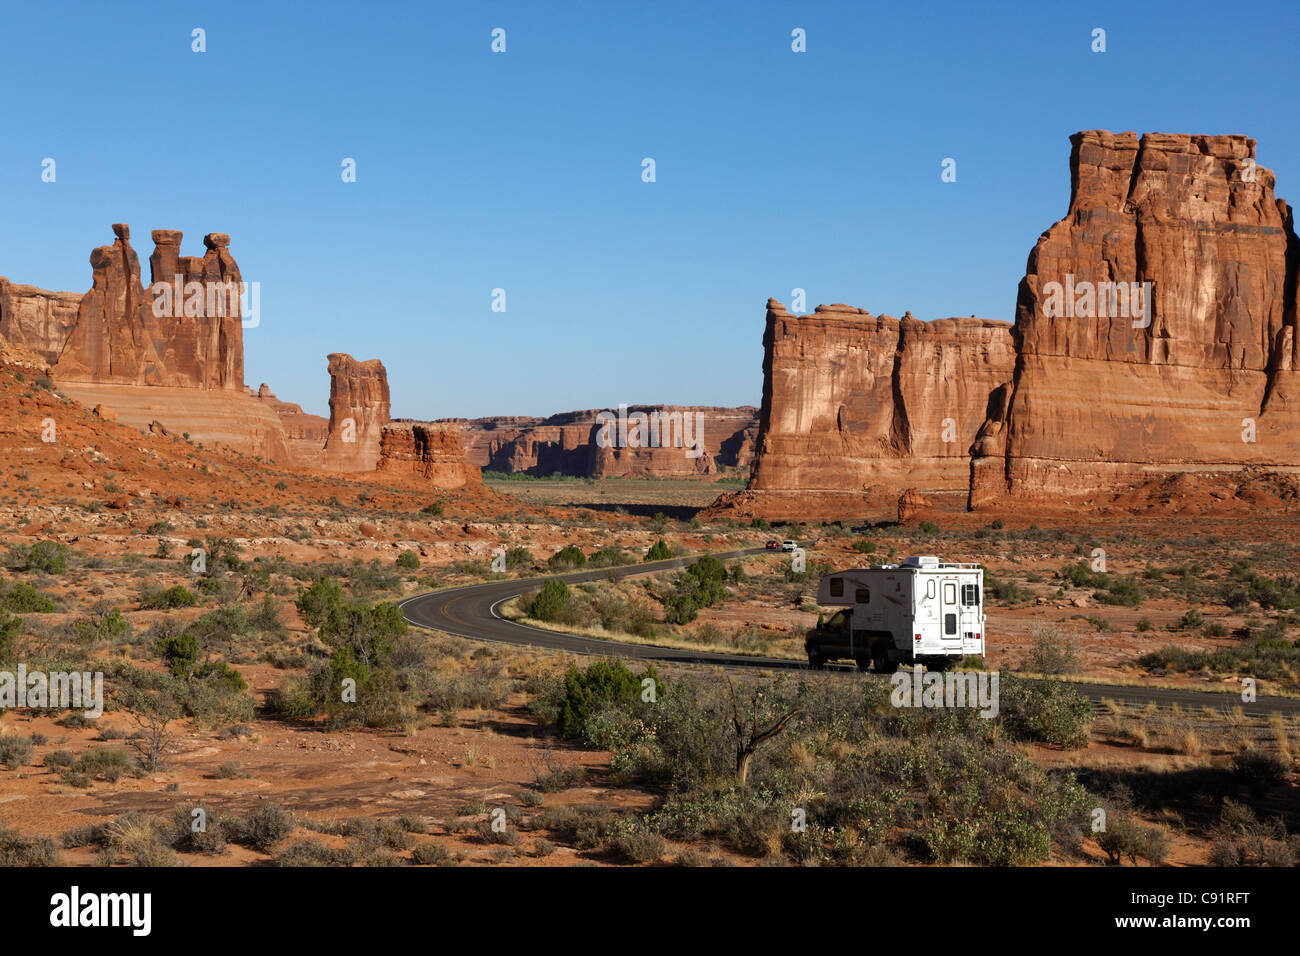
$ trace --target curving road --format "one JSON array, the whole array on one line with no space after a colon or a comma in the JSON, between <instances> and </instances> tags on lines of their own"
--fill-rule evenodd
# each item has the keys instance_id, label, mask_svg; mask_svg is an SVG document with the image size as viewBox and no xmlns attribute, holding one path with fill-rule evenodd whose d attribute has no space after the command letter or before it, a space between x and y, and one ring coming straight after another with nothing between
<instances>
[{"instance_id":1,"label":"curving road","mask_svg":"<svg viewBox=\"0 0 1300 956\"><path fill-rule=\"evenodd\" d=\"M614 579L680 568L698 558L699 554L670 560L521 579L495 581L412 596L398 603L410 624L466 638L602 656L618 656L632 659L770 669L808 669L803 661L618 642L534 627L501 617L498 606L527 591L537 589L549 577L558 577L570 583ZM1275 712L1300 714L1300 698L1260 697L1254 704L1243 704L1233 694L1179 689L1137 687L1091 683L1071 683L1095 704L1105 699L1136 705L1211 707L1220 711L1240 705L1245 715L1266 717ZM763 547L712 553L721 560L749 555L775 553Z\"/></svg>"},{"instance_id":2,"label":"curving road","mask_svg":"<svg viewBox=\"0 0 1300 956\"><path fill-rule=\"evenodd\" d=\"M399 605L409 623L467 638L599 655L612 655L639 659L741 666L795 669L806 666L800 661L690 650L644 644L622 643L538 628L506 619L497 611L501 604L525 592L539 588L548 577L559 577L570 583L614 579L680 568L695 560L699 554L682 558L541 577L497 581L434 592L405 599ZM748 555L776 553L762 547L714 553L718 559L730 559Z\"/></svg>"}]
</instances>

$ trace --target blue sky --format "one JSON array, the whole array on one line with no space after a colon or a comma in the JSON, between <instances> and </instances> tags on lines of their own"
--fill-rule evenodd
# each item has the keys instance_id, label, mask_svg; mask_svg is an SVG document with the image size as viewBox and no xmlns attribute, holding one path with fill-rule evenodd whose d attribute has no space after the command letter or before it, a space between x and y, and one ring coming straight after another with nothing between
<instances>
[{"instance_id":1,"label":"blue sky","mask_svg":"<svg viewBox=\"0 0 1300 956\"><path fill-rule=\"evenodd\" d=\"M1036 236L1066 212L1069 134L1081 129L1247 134L1259 139L1259 163L1277 171L1279 196L1300 202L1300 143L1294 51L1300 20L1296 3L906 3L465 3L123 3L9 5L0 65L0 275L51 289L85 291L91 247L112 242L111 222L129 221L142 261L152 252L151 228L184 229L184 254L200 254L205 232L228 232L245 280L261 282L262 325L245 333L246 382L327 414L327 352L384 360L396 415L421 418L539 413L640 402L735 405L760 401L764 301L804 287L809 305L843 301L878 313L1012 318L1017 284ZM506 54L490 52L492 28L506 29ZM807 53L791 52L793 28L807 30ZM1090 52L1093 28L1106 29L1107 52ZM206 29L207 53L191 52L193 28ZM642 158L655 158L657 182L641 182ZM57 160L57 182L41 182L43 158ZM357 182L341 182L343 158L357 160ZM941 182L941 161L957 160L957 182ZM506 289L506 313L491 312L492 289Z\"/></svg>"}]
</instances>

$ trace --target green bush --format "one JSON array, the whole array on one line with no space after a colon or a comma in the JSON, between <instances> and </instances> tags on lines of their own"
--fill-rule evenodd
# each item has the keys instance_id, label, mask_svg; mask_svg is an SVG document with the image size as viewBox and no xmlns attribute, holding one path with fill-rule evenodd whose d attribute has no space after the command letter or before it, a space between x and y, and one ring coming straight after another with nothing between
<instances>
[{"instance_id":1,"label":"green bush","mask_svg":"<svg viewBox=\"0 0 1300 956\"><path fill-rule=\"evenodd\" d=\"M194 606L199 602L197 596L182 585L175 585L164 590L146 591L141 597L141 609L173 609Z\"/></svg>"},{"instance_id":2,"label":"green bush","mask_svg":"<svg viewBox=\"0 0 1300 956\"><path fill-rule=\"evenodd\" d=\"M412 550L405 550L395 560L395 565L398 569L410 571L418 570L420 566L418 554Z\"/></svg>"},{"instance_id":3,"label":"green bush","mask_svg":"<svg viewBox=\"0 0 1300 956\"><path fill-rule=\"evenodd\" d=\"M18 613L49 613L54 611L56 607L55 603L48 597L30 585L25 582L20 581L15 583L6 595L3 601L4 608L10 611Z\"/></svg>"},{"instance_id":4,"label":"green bush","mask_svg":"<svg viewBox=\"0 0 1300 956\"><path fill-rule=\"evenodd\" d=\"M661 689L654 666L650 665L639 675L635 675L618 659L598 660L583 670L572 664L565 675L563 697L558 709L558 729L562 736L574 739L582 739L586 733L588 721L606 706L621 707L628 710L636 709L641 700L643 683L647 678L656 681L656 699Z\"/></svg>"},{"instance_id":5,"label":"green bush","mask_svg":"<svg viewBox=\"0 0 1300 956\"><path fill-rule=\"evenodd\" d=\"M1000 683L1000 712L1008 734L1014 739L1034 741L1070 749L1085 747L1089 739L1093 717L1092 707L1087 698L1071 687L1054 681L1023 681L1004 675Z\"/></svg>"},{"instance_id":6,"label":"green bush","mask_svg":"<svg viewBox=\"0 0 1300 956\"><path fill-rule=\"evenodd\" d=\"M720 560L707 554L688 565L678 577L674 591L665 601L665 620L674 624L686 624L696 619L699 608L721 605L727 595L726 585L727 575L726 568Z\"/></svg>"},{"instance_id":7,"label":"green bush","mask_svg":"<svg viewBox=\"0 0 1300 956\"><path fill-rule=\"evenodd\" d=\"M647 562L666 560L673 557L673 552L663 539L659 539L648 549L644 559Z\"/></svg>"},{"instance_id":8,"label":"green bush","mask_svg":"<svg viewBox=\"0 0 1300 956\"><path fill-rule=\"evenodd\" d=\"M67 569L67 563L68 547L60 542L49 540L44 540L33 544L27 549L23 569L30 572L40 572L50 574L63 574Z\"/></svg>"},{"instance_id":9,"label":"green bush","mask_svg":"<svg viewBox=\"0 0 1300 956\"><path fill-rule=\"evenodd\" d=\"M173 676L180 678L188 677L193 671L200 653L200 642L192 632L187 631L177 635L161 637L155 644L155 652L161 657Z\"/></svg>"},{"instance_id":10,"label":"green bush","mask_svg":"<svg viewBox=\"0 0 1300 956\"><path fill-rule=\"evenodd\" d=\"M587 558L583 551L575 545L567 545L548 559L548 567L552 570L566 570L586 566Z\"/></svg>"},{"instance_id":11,"label":"green bush","mask_svg":"<svg viewBox=\"0 0 1300 956\"><path fill-rule=\"evenodd\" d=\"M557 622L564 619L573 601L573 593L565 582L557 578L547 579L538 593L527 606L526 612L529 617L546 622Z\"/></svg>"},{"instance_id":12,"label":"green bush","mask_svg":"<svg viewBox=\"0 0 1300 956\"><path fill-rule=\"evenodd\" d=\"M341 606L343 598L342 588L337 580L329 576L321 576L314 579L311 585L305 589L300 589L296 601L296 605L303 619L309 626L318 628Z\"/></svg>"}]
</instances>

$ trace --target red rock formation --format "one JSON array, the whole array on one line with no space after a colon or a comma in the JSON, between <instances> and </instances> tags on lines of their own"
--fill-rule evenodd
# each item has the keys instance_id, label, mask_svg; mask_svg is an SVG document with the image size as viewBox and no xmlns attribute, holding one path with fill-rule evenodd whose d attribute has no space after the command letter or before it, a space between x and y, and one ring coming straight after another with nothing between
<instances>
[{"instance_id":1,"label":"red rock formation","mask_svg":"<svg viewBox=\"0 0 1300 956\"><path fill-rule=\"evenodd\" d=\"M414 474L428 482L433 487L443 489L457 489L481 485L481 470L466 462L459 426L449 423L418 423L403 422L385 424L380 431L380 452L378 471Z\"/></svg>"},{"instance_id":2,"label":"red rock formation","mask_svg":"<svg viewBox=\"0 0 1300 956\"><path fill-rule=\"evenodd\" d=\"M60 382L104 383L240 390L243 386L243 353L239 298L240 273L228 251L229 236L214 233L204 237L208 252L204 257L179 257L180 231L158 229L152 234L157 246L151 259L152 279L148 291L141 284L138 256L131 245L128 225L114 224L115 244L96 248L91 254L92 288L81 299L75 323L60 347L55 373Z\"/></svg>"},{"instance_id":3,"label":"red rock formation","mask_svg":"<svg viewBox=\"0 0 1300 956\"><path fill-rule=\"evenodd\" d=\"M141 284L139 261L126 224L114 224L115 242L92 251L92 288L83 295L49 292L0 280L0 333L51 363L53 375L64 392L89 408L100 403L117 411L120 422L145 430L155 422L174 433L282 463L290 463L284 428L272 408L260 406L244 388L239 270L228 250L229 237L216 232L205 237L206 254L201 257L180 256L180 231L155 230L149 289Z\"/></svg>"},{"instance_id":4,"label":"red rock formation","mask_svg":"<svg viewBox=\"0 0 1300 956\"><path fill-rule=\"evenodd\" d=\"M1297 382L1296 304L1300 255L1289 206L1273 196L1274 173L1255 164L1255 141L1244 137L1087 132L1072 137L1069 213L1038 240L1020 285L1015 329L1018 357L1014 379L997 396L973 450L970 506L988 505L1008 495L1052 501L1124 486L1152 473L1221 469L1244 465L1300 466L1300 389ZM1085 284L1151 282L1150 324L1139 307L1123 311L1123 302Z\"/></svg>"},{"instance_id":5,"label":"red rock formation","mask_svg":"<svg viewBox=\"0 0 1300 956\"><path fill-rule=\"evenodd\" d=\"M720 467L748 467L752 460L758 409L748 406L737 408L692 406L638 405L627 408L627 415L671 415L673 435L681 415L692 415L692 440L697 430L703 431L699 455L685 455L681 447L601 447L596 439L600 429L596 418L603 410L618 415L618 409L569 411L544 419L508 416L470 420L449 420L461 425L468 462L496 471L549 475L555 473L585 477L636 476L663 477L686 477L715 474Z\"/></svg>"},{"instance_id":6,"label":"red rock formation","mask_svg":"<svg viewBox=\"0 0 1300 956\"><path fill-rule=\"evenodd\" d=\"M332 353L328 357L331 380L329 428L320 465L323 470L341 472L363 472L375 470L381 457L381 430L390 420L390 396L385 367L379 359L361 362L344 353Z\"/></svg>"},{"instance_id":7,"label":"red rock formation","mask_svg":"<svg viewBox=\"0 0 1300 956\"><path fill-rule=\"evenodd\" d=\"M82 295L69 292L52 292L27 285L15 284L0 276L0 336L9 342L26 348L36 353L48 364L56 362L68 335L75 324Z\"/></svg>"},{"instance_id":8,"label":"red rock formation","mask_svg":"<svg viewBox=\"0 0 1300 956\"><path fill-rule=\"evenodd\" d=\"M780 518L859 518L875 485L915 485L934 490L960 490L967 484L970 444L986 415L990 393L1011 376L1014 358L1009 323L971 317L920 322L907 313L901 320L844 305L819 306L812 315L792 316L778 301L769 299L765 337L764 388L756 460L748 491L718 503L741 505L747 512Z\"/></svg>"}]
</instances>

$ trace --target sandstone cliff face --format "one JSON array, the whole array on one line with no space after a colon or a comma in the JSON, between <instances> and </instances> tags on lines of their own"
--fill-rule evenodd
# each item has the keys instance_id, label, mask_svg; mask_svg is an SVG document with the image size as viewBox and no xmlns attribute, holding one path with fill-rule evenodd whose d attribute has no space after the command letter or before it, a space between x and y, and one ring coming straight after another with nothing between
<instances>
[{"instance_id":1,"label":"sandstone cliff face","mask_svg":"<svg viewBox=\"0 0 1300 956\"><path fill-rule=\"evenodd\" d=\"M507 416L470 420L453 420L462 427L467 460L478 467L505 472L525 472L541 475L556 473L586 477L687 477L715 474L722 467L748 467L753 457L754 437L757 432L757 409L750 406L735 408L695 406L637 405L627 407L627 414L671 416L674 436L678 421L691 414L692 440L700 434L699 455L687 456L681 447L601 447L596 438L600 430L597 417L603 410L618 415L618 409L576 411L557 414L545 419Z\"/></svg>"},{"instance_id":2,"label":"sandstone cliff face","mask_svg":"<svg viewBox=\"0 0 1300 956\"><path fill-rule=\"evenodd\" d=\"M467 463L459 427L449 423L420 423L403 422L386 424L380 430L380 455L377 466L380 471L401 474L413 474L428 482L431 487L442 489L458 489L481 485L481 474L478 468Z\"/></svg>"},{"instance_id":3,"label":"sandstone cliff face","mask_svg":"<svg viewBox=\"0 0 1300 956\"><path fill-rule=\"evenodd\" d=\"M1256 141L1243 137L1088 132L1074 135L1070 161L1072 192L1068 214L1037 241L1020 286L1016 318L1018 361L1013 381L998 396L974 446L969 504L975 508L1008 496L1054 499L1115 488L1151 472L1300 464L1300 388L1297 383L1296 301L1300 255L1289 206L1274 197L1274 173L1254 163ZM1088 285L1103 283L1150 283L1150 309L1124 308L1108 294L1088 302Z\"/></svg>"},{"instance_id":4,"label":"sandstone cliff face","mask_svg":"<svg viewBox=\"0 0 1300 956\"><path fill-rule=\"evenodd\" d=\"M385 367L379 359L359 361L344 353L331 353L328 358L331 381L329 427L319 467L327 471L346 472L363 472L376 470L380 457L382 428L390 422L390 396Z\"/></svg>"},{"instance_id":5,"label":"sandstone cliff face","mask_svg":"<svg viewBox=\"0 0 1300 956\"><path fill-rule=\"evenodd\" d=\"M11 343L24 347L38 355L48 364L56 363L64 343L75 324L82 296L76 293L64 292L52 292L27 285L15 284L0 276L0 337Z\"/></svg>"},{"instance_id":6,"label":"sandstone cliff face","mask_svg":"<svg viewBox=\"0 0 1300 956\"><path fill-rule=\"evenodd\" d=\"M970 443L987 415L989 394L1011 376L1014 362L1010 323L974 318L922 322L906 314L902 320L843 305L819 306L812 315L791 316L780 302L769 300L765 335L764 388L756 461L746 500L751 507L768 499L773 517L796 515L835 517L850 515L865 490L874 485L904 483L928 489L960 490L966 486Z\"/></svg>"}]
</instances>

